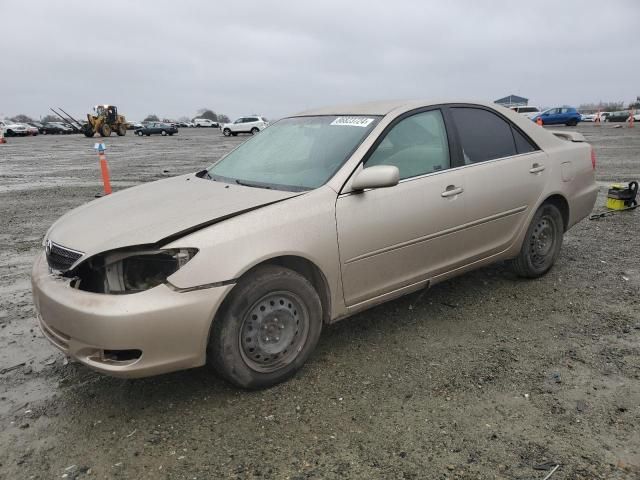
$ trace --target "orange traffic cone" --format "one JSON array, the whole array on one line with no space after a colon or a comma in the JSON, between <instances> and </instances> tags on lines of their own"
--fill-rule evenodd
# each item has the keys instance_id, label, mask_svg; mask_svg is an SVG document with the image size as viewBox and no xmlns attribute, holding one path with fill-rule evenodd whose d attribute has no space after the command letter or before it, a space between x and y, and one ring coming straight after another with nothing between
<instances>
[{"instance_id":1,"label":"orange traffic cone","mask_svg":"<svg viewBox=\"0 0 640 480\"><path fill-rule=\"evenodd\" d=\"M634 116L635 112L633 109L630 111L629 122L629 128L633 128L634 126Z\"/></svg>"},{"instance_id":2,"label":"orange traffic cone","mask_svg":"<svg viewBox=\"0 0 640 480\"><path fill-rule=\"evenodd\" d=\"M537 125L542 126L543 126L543 122L541 117L538 117L536 121Z\"/></svg>"},{"instance_id":3,"label":"orange traffic cone","mask_svg":"<svg viewBox=\"0 0 640 480\"><path fill-rule=\"evenodd\" d=\"M594 120L595 127L596 126L600 126L601 124L601 114L599 109L597 113L597 114Z\"/></svg>"}]
</instances>

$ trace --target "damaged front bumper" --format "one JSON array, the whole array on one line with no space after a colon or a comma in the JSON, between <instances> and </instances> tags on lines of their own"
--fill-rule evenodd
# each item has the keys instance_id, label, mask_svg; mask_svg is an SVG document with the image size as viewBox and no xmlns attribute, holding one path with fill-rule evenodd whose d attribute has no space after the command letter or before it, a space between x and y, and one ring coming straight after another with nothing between
<instances>
[{"instance_id":1,"label":"damaged front bumper","mask_svg":"<svg viewBox=\"0 0 640 480\"><path fill-rule=\"evenodd\" d=\"M143 292L125 295L112 295L86 292L72 288L69 280L49 272L45 256L43 253L36 259L32 274L32 289L41 329L47 339L66 354L94 369L113 376L124 377L144 377L203 365L206 360L206 350L211 323L219 306L233 285L183 292L176 291L163 284Z\"/></svg>"}]
</instances>

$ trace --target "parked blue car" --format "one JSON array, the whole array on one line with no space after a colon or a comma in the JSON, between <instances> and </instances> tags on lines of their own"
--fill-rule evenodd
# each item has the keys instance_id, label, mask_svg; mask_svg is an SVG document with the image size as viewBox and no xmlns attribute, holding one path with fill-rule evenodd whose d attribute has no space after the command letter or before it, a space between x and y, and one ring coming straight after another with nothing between
<instances>
[{"instance_id":1,"label":"parked blue car","mask_svg":"<svg viewBox=\"0 0 640 480\"><path fill-rule=\"evenodd\" d=\"M548 109L533 117L532 120L537 121L539 117L544 125L563 124L570 126L576 126L582 119L581 115L574 107L558 107L554 108Z\"/></svg>"}]
</instances>

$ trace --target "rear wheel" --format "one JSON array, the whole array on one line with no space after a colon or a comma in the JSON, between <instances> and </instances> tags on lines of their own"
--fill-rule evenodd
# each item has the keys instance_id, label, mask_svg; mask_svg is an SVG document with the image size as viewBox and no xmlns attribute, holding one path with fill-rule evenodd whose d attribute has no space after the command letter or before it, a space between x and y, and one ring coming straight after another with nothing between
<instances>
[{"instance_id":1,"label":"rear wheel","mask_svg":"<svg viewBox=\"0 0 640 480\"><path fill-rule=\"evenodd\" d=\"M214 320L209 340L208 361L222 377L240 387L254 389L269 387L290 378L305 363L317 344L322 328L322 306L317 292L305 277L289 269L272 266L263 266L241 279L232 291Z\"/></svg>"},{"instance_id":2,"label":"rear wheel","mask_svg":"<svg viewBox=\"0 0 640 480\"><path fill-rule=\"evenodd\" d=\"M577 120L573 119L571 120L565 124L567 125L565 126L572 126L572 127L577 125Z\"/></svg>"},{"instance_id":3,"label":"rear wheel","mask_svg":"<svg viewBox=\"0 0 640 480\"><path fill-rule=\"evenodd\" d=\"M105 124L101 127L100 131L100 135L103 137L109 137L111 134L111 129L109 125Z\"/></svg>"},{"instance_id":4,"label":"rear wheel","mask_svg":"<svg viewBox=\"0 0 640 480\"><path fill-rule=\"evenodd\" d=\"M164 130L162 130L161 133L162 136L166 136L167 134L168 133Z\"/></svg>"},{"instance_id":5,"label":"rear wheel","mask_svg":"<svg viewBox=\"0 0 640 480\"><path fill-rule=\"evenodd\" d=\"M519 254L512 262L513 269L519 276L527 278L537 278L548 272L554 264L559 255L563 240L564 224L562 214L556 206L550 203L545 203L536 212L528 229Z\"/></svg>"},{"instance_id":6,"label":"rear wheel","mask_svg":"<svg viewBox=\"0 0 640 480\"><path fill-rule=\"evenodd\" d=\"M117 131L117 135L120 136L125 136L126 134L126 127L123 125L119 125Z\"/></svg>"},{"instance_id":7,"label":"rear wheel","mask_svg":"<svg viewBox=\"0 0 640 480\"><path fill-rule=\"evenodd\" d=\"M142 131L138 131L137 134L138 135L141 137L144 135Z\"/></svg>"},{"instance_id":8,"label":"rear wheel","mask_svg":"<svg viewBox=\"0 0 640 480\"><path fill-rule=\"evenodd\" d=\"M223 135L228 137L229 135L230 137L231 133L230 129L226 128L223 131Z\"/></svg>"}]
</instances>

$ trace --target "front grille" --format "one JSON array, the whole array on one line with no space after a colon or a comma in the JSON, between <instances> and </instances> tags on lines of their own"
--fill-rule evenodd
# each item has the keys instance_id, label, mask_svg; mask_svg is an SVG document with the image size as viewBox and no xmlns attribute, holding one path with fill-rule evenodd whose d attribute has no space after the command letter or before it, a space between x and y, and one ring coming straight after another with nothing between
<instances>
[{"instance_id":1,"label":"front grille","mask_svg":"<svg viewBox=\"0 0 640 480\"><path fill-rule=\"evenodd\" d=\"M75 251L52 242L48 241L46 245L46 255L48 266L49 264L50 269L63 272L69 269L83 254L82 252Z\"/></svg>"}]
</instances>

